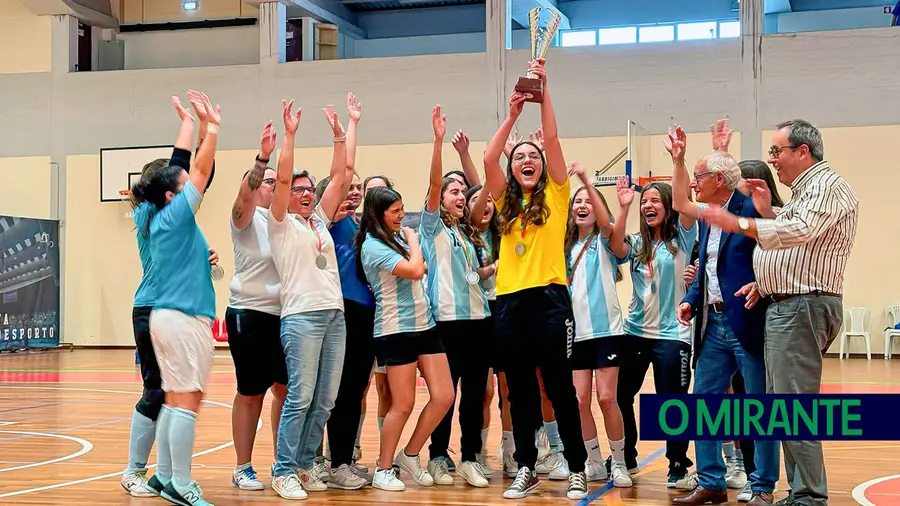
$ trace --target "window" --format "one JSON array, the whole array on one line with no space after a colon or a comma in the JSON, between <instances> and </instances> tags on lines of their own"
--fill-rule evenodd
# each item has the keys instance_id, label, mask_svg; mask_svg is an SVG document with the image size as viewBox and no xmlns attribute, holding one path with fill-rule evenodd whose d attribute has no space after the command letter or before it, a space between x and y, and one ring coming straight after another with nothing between
<instances>
[{"instance_id":1,"label":"window","mask_svg":"<svg viewBox=\"0 0 900 506\"><path fill-rule=\"evenodd\" d=\"M722 38L739 37L741 30L740 21L730 21L728 22L723 22L719 24L719 37Z\"/></svg>"},{"instance_id":2,"label":"window","mask_svg":"<svg viewBox=\"0 0 900 506\"><path fill-rule=\"evenodd\" d=\"M561 33L561 46L566 47L597 45L597 30L583 30L581 31L566 31Z\"/></svg>"},{"instance_id":3,"label":"window","mask_svg":"<svg viewBox=\"0 0 900 506\"><path fill-rule=\"evenodd\" d=\"M599 30L599 44L616 44L637 43L637 27L632 26L630 27L608 28Z\"/></svg>"},{"instance_id":4,"label":"window","mask_svg":"<svg viewBox=\"0 0 900 506\"><path fill-rule=\"evenodd\" d=\"M687 23L678 25L678 40L686 40L709 39L716 38L717 22Z\"/></svg>"},{"instance_id":5,"label":"window","mask_svg":"<svg viewBox=\"0 0 900 506\"><path fill-rule=\"evenodd\" d=\"M664 26L651 26L641 27L639 31L639 42L664 42L673 41L675 37L675 27L672 25L668 25Z\"/></svg>"}]
</instances>

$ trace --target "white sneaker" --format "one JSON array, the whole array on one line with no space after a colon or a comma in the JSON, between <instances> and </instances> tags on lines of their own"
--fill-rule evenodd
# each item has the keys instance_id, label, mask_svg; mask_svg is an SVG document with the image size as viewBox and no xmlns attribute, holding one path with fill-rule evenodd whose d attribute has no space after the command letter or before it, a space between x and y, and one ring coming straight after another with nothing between
<instances>
[{"instance_id":1,"label":"white sneaker","mask_svg":"<svg viewBox=\"0 0 900 506\"><path fill-rule=\"evenodd\" d=\"M688 473L685 477L678 479L673 479L671 477L667 483L667 488L687 491L691 491L698 486L699 483L697 473L694 471Z\"/></svg>"},{"instance_id":2,"label":"white sneaker","mask_svg":"<svg viewBox=\"0 0 900 506\"><path fill-rule=\"evenodd\" d=\"M457 467L456 473L464 478L471 486L481 488L490 486L482 467L478 462L466 461L462 461Z\"/></svg>"},{"instance_id":3,"label":"white sneaker","mask_svg":"<svg viewBox=\"0 0 900 506\"><path fill-rule=\"evenodd\" d=\"M121 478L121 486L128 494L134 497L156 497L158 494L151 489L148 485L148 481L146 477L147 469L137 469L128 473L124 473Z\"/></svg>"},{"instance_id":4,"label":"white sneaker","mask_svg":"<svg viewBox=\"0 0 900 506\"><path fill-rule=\"evenodd\" d=\"M357 475L349 464L342 464L339 468L331 470L331 475L326 487L344 490L357 490L363 488L368 484L368 480Z\"/></svg>"},{"instance_id":5,"label":"white sneaker","mask_svg":"<svg viewBox=\"0 0 900 506\"><path fill-rule=\"evenodd\" d=\"M531 491L537 488L540 483L537 474L526 467L522 467L518 472L514 481L507 490L503 493L503 497L509 499L523 499Z\"/></svg>"},{"instance_id":6,"label":"white sneaker","mask_svg":"<svg viewBox=\"0 0 900 506\"><path fill-rule=\"evenodd\" d=\"M585 474L588 482L597 481L604 481L608 479L608 474L606 469L605 462L595 462L588 460L585 465Z\"/></svg>"},{"instance_id":7,"label":"white sneaker","mask_svg":"<svg viewBox=\"0 0 900 506\"><path fill-rule=\"evenodd\" d=\"M736 500L740 502L749 502L752 498L753 494L752 493L751 484L748 480L747 483L742 487L740 491L737 495Z\"/></svg>"},{"instance_id":8,"label":"white sneaker","mask_svg":"<svg viewBox=\"0 0 900 506\"><path fill-rule=\"evenodd\" d=\"M255 471L250 463L234 468L232 484L240 489L250 491L257 491L264 490L264 484L259 480Z\"/></svg>"},{"instance_id":9,"label":"white sneaker","mask_svg":"<svg viewBox=\"0 0 900 506\"><path fill-rule=\"evenodd\" d=\"M624 462L613 462L612 465L611 479L615 487L624 488L629 488L633 486L633 482L629 472Z\"/></svg>"},{"instance_id":10,"label":"white sneaker","mask_svg":"<svg viewBox=\"0 0 900 506\"><path fill-rule=\"evenodd\" d=\"M293 500L303 500L308 498L308 494L304 491L296 474L291 474L286 476L274 477L272 481L272 488L278 495L284 499Z\"/></svg>"},{"instance_id":11,"label":"white sneaker","mask_svg":"<svg viewBox=\"0 0 900 506\"><path fill-rule=\"evenodd\" d=\"M396 469L392 468L387 470L377 469L373 478L372 485L374 488L386 491L405 491L405 485L398 477Z\"/></svg>"},{"instance_id":12,"label":"white sneaker","mask_svg":"<svg viewBox=\"0 0 900 506\"><path fill-rule=\"evenodd\" d=\"M394 464L411 475L415 482L421 486L434 486L434 479L421 465L419 455L407 456L404 450L400 450L394 459Z\"/></svg>"},{"instance_id":13,"label":"white sneaker","mask_svg":"<svg viewBox=\"0 0 900 506\"><path fill-rule=\"evenodd\" d=\"M571 473L568 477L569 482L567 492L567 498L571 500L580 500L588 497L588 491L585 474L584 472L580 472L576 473Z\"/></svg>"},{"instance_id":14,"label":"white sneaker","mask_svg":"<svg viewBox=\"0 0 900 506\"><path fill-rule=\"evenodd\" d=\"M481 453L476 456L476 461L482 468L483 474L487 479L491 479L493 476L493 472L488 463L488 456L486 450L483 449Z\"/></svg>"},{"instance_id":15,"label":"white sneaker","mask_svg":"<svg viewBox=\"0 0 900 506\"><path fill-rule=\"evenodd\" d=\"M303 469L298 469L297 474L300 480L301 486L308 492L319 492L327 490L328 486L324 481L320 479L318 473Z\"/></svg>"},{"instance_id":16,"label":"white sneaker","mask_svg":"<svg viewBox=\"0 0 900 506\"><path fill-rule=\"evenodd\" d=\"M536 472L539 474L549 474L549 480L566 480L569 476L569 469L568 464L562 453L551 452L547 457L537 463L536 468Z\"/></svg>"},{"instance_id":17,"label":"white sneaker","mask_svg":"<svg viewBox=\"0 0 900 506\"><path fill-rule=\"evenodd\" d=\"M451 486L454 484L454 480L449 470L449 466L447 462L444 458L438 457L429 461L427 465L427 471L432 477L434 484L440 485Z\"/></svg>"},{"instance_id":18,"label":"white sneaker","mask_svg":"<svg viewBox=\"0 0 900 506\"><path fill-rule=\"evenodd\" d=\"M499 454L502 465L503 474L509 478L516 478L518 471L518 465L514 457L514 452L508 452L501 447Z\"/></svg>"},{"instance_id":19,"label":"white sneaker","mask_svg":"<svg viewBox=\"0 0 900 506\"><path fill-rule=\"evenodd\" d=\"M331 474L330 465L328 461L323 458L317 458L311 471L320 481L325 482L330 478Z\"/></svg>"},{"instance_id":20,"label":"white sneaker","mask_svg":"<svg viewBox=\"0 0 900 506\"><path fill-rule=\"evenodd\" d=\"M741 490L747 482L747 476L743 466L736 458L730 458L726 460L726 468L725 479L727 488Z\"/></svg>"}]
</instances>

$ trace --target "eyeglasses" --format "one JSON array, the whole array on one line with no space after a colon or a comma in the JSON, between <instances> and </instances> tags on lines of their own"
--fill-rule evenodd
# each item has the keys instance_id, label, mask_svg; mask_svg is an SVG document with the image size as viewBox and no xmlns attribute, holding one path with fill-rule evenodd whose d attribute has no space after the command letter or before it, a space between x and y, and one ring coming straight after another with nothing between
<instances>
[{"instance_id":1,"label":"eyeglasses","mask_svg":"<svg viewBox=\"0 0 900 506\"><path fill-rule=\"evenodd\" d=\"M800 146L787 145L789 146L771 146L768 151L768 153L771 157L775 158L779 157L782 152L787 149L796 149Z\"/></svg>"},{"instance_id":2,"label":"eyeglasses","mask_svg":"<svg viewBox=\"0 0 900 506\"><path fill-rule=\"evenodd\" d=\"M522 162L526 159L526 155L532 161L540 161L541 157L539 153L531 153L527 154L523 153L518 153L513 156L513 161L518 162Z\"/></svg>"},{"instance_id":3,"label":"eyeglasses","mask_svg":"<svg viewBox=\"0 0 900 506\"><path fill-rule=\"evenodd\" d=\"M301 194L307 192L314 192L315 188L311 186L294 186L291 188L291 192L295 194Z\"/></svg>"},{"instance_id":4,"label":"eyeglasses","mask_svg":"<svg viewBox=\"0 0 900 506\"><path fill-rule=\"evenodd\" d=\"M718 173L712 172L704 172L706 173L701 173L699 174L695 173L694 176L694 180L695 182L699 182L702 178L710 176L714 176Z\"/></svg>"},{"instance_id":5,"label":"eyeglasses","mask_svg":"<svg viewBox=\"0 0 900 506\"><path fill-rule=\"evenodd\" d=\"M274 186L276 182L276 179L274 178L266 178L262 180L262 183L267 185Z\"/></svg>"}]
</instances>

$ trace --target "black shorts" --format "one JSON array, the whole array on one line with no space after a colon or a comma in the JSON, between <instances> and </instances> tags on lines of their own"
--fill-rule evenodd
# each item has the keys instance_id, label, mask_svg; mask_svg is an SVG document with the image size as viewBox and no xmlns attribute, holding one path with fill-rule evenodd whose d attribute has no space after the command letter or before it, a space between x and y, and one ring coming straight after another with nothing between
<instances>
[{"instance_id":1,"label":"black shorts","mask_svg":"<svg viewBox=\"0 0 900 506\"><path fill-rule=\"evenodd\" d=\"M153 307L134 307L132 314L133 331L139 359L143 385L144 389L149 390L161 390L161 376L159 367L151 339L149 324L149 317Z\"/></svg>"},{"instance_id":2,"label":"black shorts","mask_svg":"<svg viewBox=\"0 0 900 506\"><path fill-rule=\"evenodd\" d=\"M420 356L425 355L445 353L440 334L435 327L421 332L414 332L385 335L374 338L374 348L378 366L383 367L405 365L417 362Z\"/></svg>"},{"instance_id":3,"label":"black shorts","mask_svg":"<svg viewBox=\"0 0 900 506\"><path fill-rule=\"evenodd\" d=\"M573 370L595 370L610 367L618 367L620 360L620 349L624 336L607 336L578 341L573 344L573 350L571 360Z\"/></svg>"},{"instance_id":4,"label":"black shorts","mask_svg":"<svg viewBox=\"0 0 900 506\"><path fill-rule=\"evenodd\" d=\"M286 385L288 381L288 376L285 356L281 340L281 320L279 316L252 310L227 307L225 317L229 348L234 361L238 393L247 396L255 396L264 394L276 383Z\"/></svg>"}]
</instances>

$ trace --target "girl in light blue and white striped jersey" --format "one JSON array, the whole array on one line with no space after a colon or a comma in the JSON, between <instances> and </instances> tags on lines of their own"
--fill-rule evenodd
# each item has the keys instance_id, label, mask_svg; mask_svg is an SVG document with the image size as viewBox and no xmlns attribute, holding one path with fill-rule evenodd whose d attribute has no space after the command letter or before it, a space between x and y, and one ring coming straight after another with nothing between
<instances>
[{"instance_id":1,"label":"girl in light blue and white striped jersey","mask_svg":"<svg viewBox=\"0 0 900 506\"><path fill-rule=\"evenodd\" d=\"M653 366L655 391L660 394L687 394L690 383L691 369L691 327L680 325L676 318L676 308L685 296L685 285L682 276L695 242L697 229L694 220L675 211L672 206L672 188L668 183L652 182L643 187L640 199L640 233L627 236L629 248L627 258L631 263L633 294L624 328L628 343L621 348L619 380L617 394L618 404L622 412L625 430L625 459L628 470L633 473L637 470L637 453L636 446L638 435L633 406L634 399L640 390L649 366ZM668 488L690 488L688 470L693 464L687 454L689 441L667 441L666 455L669 460ZM634 191L623 178L618 183L617 190L623 218L634 199ZM624 230L626 219L618 219L615 227Z\"/></svg>"},{"instance_id":2,"label":"girl in light blue and white striped jersey","mask_svg":"<svg viewBox=\"0 0 900 506\"><path fill-rule=\"evenodd\" d=\"M392 396L392 405L383 422L379 457L372 483L373 487L389 491L402 491L406 486L398 477L393 465L409 473L420 486L432 486L435 480L421 465L418 455L431 433L453 404L453 387L446 355L437 332L423 281L426 269L424 258L415 232L401 225L404 215L401 194L390 188L375 188L367 192L359 229L355 242L357 270L372 288L376 303L374 331L374 349L378 365L386 367L387 378ZM416 370L418 366L426 380L430 397L419 418L414 431L405 447L394 456L403 429L414 407L416 391Z\"/></svg>"},{"instance_id":3,"label":"girl in light blue and white striped jersey","mask_svg":"<svg viewBox=\"0 0 900 506\"><path fill-rule=\"evenodd\" d=\"M592 186L585 175L583 166L577 162L570 165L570 176L577 176L584 184L571 198L565 246L568 267L568 284L571 295L575 320L575 335L572 355L573 379L578 394L583 439L588 455L586 473L588 481L605 480L610 473L614 485L620 487L632 487L632 481L626 468L624 456L624 432L621 412L617 404L616 394L623 334L623 318L615 284L623 278L618 266L628 251L624 239L624 229L614 229L606 199ZM595 374L598 400L601 409L612 456L609 474L601 453L596 424L591 410L592 386Z\"/></svg>"},{"instance_id":4,"label":"girl in light blue and white striped jersey","mask_svg":"<svg viewBox=\"0 0 900 506\"><path fill-rule=\"evenodd\" d=\"M471 485L477 487L489 486L484 470L476 460L482 446L483 405L489 366L486 353L471 353L480 347L486 335L486 319L490 314L487 295L482 287L476 248L460 223L465 209L465 185L453 176L442 178L442 148L446 127L446 118L442 115L440 106L434 106L432 113L432 123L434 135L429 187L419 229L422 240L422 250L428 267L427 286L432 312L449 363L454 389L461 382L460 416L462 461L456 471ZM453 485L454 481L449 471L449 447L454 409L449 409L431 436L430 455L428 470L437 485Z\"/></svg>"}]
</instances>

